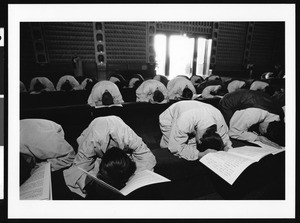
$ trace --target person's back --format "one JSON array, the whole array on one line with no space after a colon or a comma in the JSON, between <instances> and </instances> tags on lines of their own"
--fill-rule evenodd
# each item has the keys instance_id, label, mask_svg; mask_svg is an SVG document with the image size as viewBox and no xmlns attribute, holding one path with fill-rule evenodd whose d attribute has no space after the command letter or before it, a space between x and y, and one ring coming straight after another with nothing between
<instances>
[{"instance_id":1,"label":"person's back","mask_svg":"<svg viewBox=\"0 0 300 223\"><path fill-rule=\"evenodd\" d=\"M132 78L131 77L128 84L128 88L130 88L137 89L144 81L144 77L143 79L142 75L138 74L134 74Z\"/></svg>"},{"instance_id":2,"label":"person's back","mask_svg":"<svg viewBox=\"0 0 300 223\"><path fill-rule=\"evenodd\" d=\"M220 85L210 85L206 87L205 87L202 92L201 94L202 98L213 98L217 96L219 96L219 92L221 92L222 86Z\"/></svg>"},{"instance_id":3,"label":"person's back","mask_svg":"<svg viewBox=\"0 0 300 223\"><path fill-rule=\"evenodd\" d=\"M185 88L189 88L192 92L194 94L196 94L196 92L195 88L192 83L188 78L182 77L175 77L175 78L169 81L167 86L168 94L169 99L180 99L181 96L182 98L182 93Z\"/></svg>"},{"instance_id":4,"label":"person's back","mask_svg":"<svg viewBox=\"0 0 300 223\"><path fill-rule=\"evenodd\" d=\"M53 171L65 168L71 165L75 156L75 152L72 147L64 138L64 132L61 125L49 120L43 119L21 119L20 122L20 153L25 154L32 157L35 161L39 162L43 161L47 161L51 163L51 167Z\"/></svg>"},{"instance_id":5,"label":"person's back","mask_svg":"<svg viewBox=\"0 0 300 223\"><path fill-rule=\"evenodd\" d=\"M55 91L55 89L53 83L46 77L36 77L31 80L30 85L29 92L32 93L37 93L43 91ZM37 85L37 86L34 85L38 84Z\"/></svg>"},{"instance_id":6,"label":"person's back","mask_svg":"<svg viewBox=\"0 0 300 223\"><path fill-rule=\"evenodd\" d=\"M136 89L136 101L139 102L164 102L162 101L166 102L168 101L167 94L167 90L165 86L160 82L156 80L150 79L145 81ZM159 100L162 99L161 101Z\"/></svg>"},{"instance_id":7,"label":"person's back","mask_svg":"<svg viewBox=\"0 0 300 223\"><path fill-rule=\"evenodd\" d=\"M80 86L79 82L76 80L74 76L70 75L65 75L61 77L58 81L56 88L57 91L69 91L79 86Z\"/></svg>"},{"instance_id":8,"label":"person's back","mask_svg":"<svg viewBox=\"0 0 300 223\"><path fill-rule=\"evenodd\" d=\"M235 91L242 88L246 86L246 82L245 81L237 80L232 80L232 81L228 83L227 87L228 93Z\"/></svg>"},{"instance_id":9,"label":"person's back","mask_svg":"<svg viewBox=\"0 0 300 223\"><path fill-rule=\"evenodd\" d=\"M229 122L231 118L235 111L240 110L241 110L252 107L261 109L266 110L272 113L277 114L281 117L281 120L283 120L284 114L282 108L268 95L262 92L244 89L240 89L233 92L229 93L227 93L220 101L218 107L222 113L227 124L229 124Z\"/></svg>"},{"instance_id":10,"label":"person's back","mask_svg":"<svg viewBox=\"0 0 300 223\"><path fill-rule=\"evenodd\" d=\"M270 85L266 82L257 80L255 82L254 80L250 87L250 90L261 90L261 91L263 90L268 86Z\"/></svg>"},{"instance_id":11,"label":"person's back","mask_svg":"<svg viewBox=\"0 0 300 223\"><path fill-rule=\"evenodd\" d=\"M117 147L123 150L132 150L131 158L136 163L137 171L146 170L144 169L153 170L156 163L155 157L147 146L137 134L119 117L111 115L112 116L107 116L95 118L77 139L78 145L78 151L73 163L72 167L64 171L64 175L67 186L69 186L70 190L85 198L86 195L84 189L86 182L86 177L82 171L78 170L78 166L87 171L91 171L95 176L98 171L101 159L106 152L113 147Z\"/></svg>"},{"instance_id":12,"label":"person's back","mask_svg":"<svg viewBox=\"0 0 300 223\"><path fill-rule=\"evenodd\" d=\"M220 136L226 145L230 147L231 145L227 132L228 132L228 128L222 115L220 111L216 108L210 104L192 100L185 100L173 104L162 113L161 113L159 117L160 127L162 133L162 137L159 145L163 148L167 148L173 153L181 156L189 160L193 160L197 159L199 152L196 150L195 139L196 134L195 131L203 131L211 126L216 125L216 131Z\"/></svg>"},{"instance_id":13,"label":"person's back","mask_svg":"<svg viewBox=\"0 0 300 223\"><path fill-rule=\"evenodd\" d=\"M124 103L122 96L117 85L110 81L105 80L101 80L103 81L100 81L94 85L88 99L88 104L92 106L98 106L103 105L102 99L103 95L106 91L109 92L113 99L113 104L119 104Z\"/></svg>"}]
</instances>

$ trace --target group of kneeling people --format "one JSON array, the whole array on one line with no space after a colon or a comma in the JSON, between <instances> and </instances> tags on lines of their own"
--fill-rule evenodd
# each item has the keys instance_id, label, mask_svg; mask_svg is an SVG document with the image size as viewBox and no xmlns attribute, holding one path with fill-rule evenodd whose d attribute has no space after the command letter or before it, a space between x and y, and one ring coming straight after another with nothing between
<instances>
[{"instance_id":1,"label":"group of kneeling people","mask_svg":"<svg viewBox=\"0 0 300 223\"><path fill-rule=\"evenodd\" d=\"M153 170L156 164L156 158L148 147L143 141L120 117L113 116L96 117L77 139L78 147L76 154L71 145L64 138L64 131L60 125L51 121L42 119L26 119L20 120L20 152L27 162L31 162L35 166L42 161L51 162L52 171L64 169L63 173L66 184L70 190L84 198L88 195L87 187L91 182L85 173L81 171L78 166L117 188L121 189L135 172L146 169ZM284 113L281 107L274 102L271 97L263 93L256 91L241 89L225 95L220 101L218 108L203 102L192 100L183 100L172 104L163 112L159 116L160 129L162 133L160 144L161 148L168 148L172 154L181 158L192 161L199 159L208 153L222 150L226 151L232 147L231 138L252 142L259 141L280 149L285 146L285 132Z\"/></svg>"},{"instance_id":2,"label":"group of kneeling people","mask_svg":"<svg viewBox=\"0 0 300 223\"><path fill-rule=\"evenodd\" d=\"M68 75L63 76L59 79L55 89L54 84L47 77L36 77L31 80L29 92L33 94L39 93L45 91L62 91L85 90L89 92L87 103L92 106L98 106L124 103L121 91L122 92L124 88L132 88L135 92L136 98L131 100L138 102L166 103L170 100L189 99L194 99L198 97L205 98L222 97L224 94L229 93L241 88L264 91L271 95L274 93L268 83L260 80L253 81L249 87L246 83L246 81L233 79L225 83L218 75L213 75L204 79L198 75L194 75L190 78L180 75L169 80L165 76L157 75L150 79L145 80L140 74L133 75L133 77L127 82L121 74L114 74L107 80L103 80L97 81L93 79L81 77L82 81L78 81L74 76ZM27 92L25 85L20 81L20 92Z\"/></svg>"}]
</instances>

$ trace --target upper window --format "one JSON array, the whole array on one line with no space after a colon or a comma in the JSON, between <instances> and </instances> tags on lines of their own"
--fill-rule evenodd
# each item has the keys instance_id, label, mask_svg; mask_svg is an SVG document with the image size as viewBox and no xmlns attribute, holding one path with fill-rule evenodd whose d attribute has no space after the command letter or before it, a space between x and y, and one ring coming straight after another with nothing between
<instances>
[{"instance_id":1,"label":"upper window","mask_svg":"<svg viewBox=\"0 0 300 223\"><path fill-rule=\"evenodd\" d=\"M210 59L211 43L211 39L199 38L191 38L185 35L171 35L157 34L155 37L154 47L156 55L156 74L164 75L171 79L179 75L184 75L188 77L194 74L204 76L208 74Z\"/></svg>"}]
</instances>

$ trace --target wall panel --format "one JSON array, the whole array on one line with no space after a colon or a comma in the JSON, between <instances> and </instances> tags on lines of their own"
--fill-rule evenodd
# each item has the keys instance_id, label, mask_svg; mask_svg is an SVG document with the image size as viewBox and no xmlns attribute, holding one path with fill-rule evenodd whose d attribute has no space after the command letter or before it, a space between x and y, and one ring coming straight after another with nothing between
<instances>
[{"instance_id":1,"label":"wall panel","mask_svg":"<svg viewBox=\"0 0 300 223\"><path fill-rule=\"evenodd\" d=\"M105 33L106 43L107 63L116 64L123 63L121 64L128 63L147 63L147 37L146 33L147 29L146 22L105 22Z\"/></svg>"},{"instance_id":2,"label":"wall panel","mask_svg":"<svg viewBox=\"0 0 300 223\"><path fill-rule=\"evenodd\" d=\"M274 48L276 43L275 39L277 34L276 31L277 31L278 23L274 22L255 22L253 33L253 37L249 56L249 62L250 62L256 65L254 66L261 67L270 67L270 69L273 65L273 60Z\"/></svg>"},{"instance_id":3,"label":"wall panel","mask_svg":"<svg viewBox=\"0 0 300 223\"><path fill-rule=\"evenodd\" d=\"M242 66L244 54L245 42L247 26L248 22L219 22L219 32L217 38L218 45L217 47L216 66L225 68L227 67L231 69L241 68Z\"/></svg>"},{"instance_id":4,"label":"wall panel","mask_svg":"<svg viewBox=\"0 0 300 223\"><path fill-rule=\"evenodd\" d=\"M84 61L95 61L94 50L93 28L93 24L90 22L63 22L55 23L52 22L48 23L43 23L44 29L45 40L47 48L49 55L49 61L52 63L66 63L71 62L72 57L76 54Z\"/></svg>"}]
</instances>

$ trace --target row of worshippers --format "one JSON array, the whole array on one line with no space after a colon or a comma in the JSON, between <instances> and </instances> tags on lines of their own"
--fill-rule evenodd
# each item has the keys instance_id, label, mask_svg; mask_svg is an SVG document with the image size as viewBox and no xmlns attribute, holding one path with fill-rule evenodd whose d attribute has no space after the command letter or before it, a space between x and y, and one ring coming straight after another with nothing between
<instances>
[{"instance_id":1,"label":"row of worshippers","mask_svg":"<svg viewBox=\"0 0 300 223\"><path fill-rule=\"evenodd\" d=\"M90 90L93 86L95 81L91 78L82 78L78 77L77 80L74 76L70 75L65 75L60 78L55 86L51 80L49 78L45 77L37 77L33 78L30 82L29 88L26 88L25 84L21 81L20 82L20 92L23 93L28 92L32 94L35 94L40 93L46 91L61 91L82 90Z\"/></svg>"},{"instance_id":2,"label":"row of worshippers","mask_svg":"<svg viewBox=\"0 0 300 223\"><path fill-rule=\"evenodd\" d=\"M197 76L195 75L190 78L181 75L169 80L165 76L157 75L152 79L144 80L136 78L131 79L133 89L135 89L136 97L136 102L165 103L171 100L206 98L223 97L225 94L233 92L239 89L248 89L257 91L261 91L272 96L275 92L270 84L265 81L256 80L251 82L250 84L243 80L234 79L225 83L219 76L215 75L209 77L204 80L201 76ZM120 75L114 75L107 81L100 81L93 87L87 102L92 106L97 106L115 104L120 104L124 102L122 96L122 86L124 86L124 78ZM280 97L284 99L284 92L283 88ZM284 102L282 102L282 106L284 106Z\"/></svg>"},{"instance_id":3,"label":"row of worshippers","mask_svg":"<svg viewBox=\"0 0 300 223\"><path fill-rule=\"evenodd\" d=\"M49 78L45 77L34 77L30 82L29 90L21 80L20 82L20 92L38 93L45 91L61 91L84 90L91 90L92 88L97 82L94 78L84 78L80 76L79 77L75 77L71 75L65 75L60 78L55 86ZM124 78L120 75L113 75L110 77L110 81L116 83L119 88L122 88L126 86L130 88L134 88L138 84L145 80L140 74L135 74L130 80L127 84ZM122 82L118 81L122 77ZM115 78L118 77L119 79Z\"/></svg>"},{"instance_id":4,"label":"row of worshippers","mask_svg":"<svg viewBox=\"0 0 300 223\"><path fill-rule=\"evenodd\" d=\"M158 74L151 79L146 80L139 74L134 75L128 82L121 74L115 74L110 76L109 80L96 81L90 78L86 78L79 84L75 77L70 75L66 75L60 78L55 89L53 84L47 77L36 77L31 80L30 89L30 93L38 93L44 91L54 91L87 90L91 93L88 98L87 103L92 106L104 106L114 104L120 104L124 103L122 95L124 88L130 88L134 90L136 95L135 102L166 103L170 100L222 97L226 94L234 91L238 89L247 89L261 91L272 96L281 102L282 107L285 105L285 97L284 88L281 89L275 92L268 82L263 80L256 80L249 83L244 80L233 79L225 82L217 75L210 76L205 79L198 75L194 75L189 78L183 75L180 75L170 80L166 77ZM21 83L21 89L24 89L22 82Z\"/></svg>"},{"instance_id":5,"label":"row of worshippers","mask_svg":"<svg viewBox=\"0 0 300 223\"><path fill-rule=\"evenodd\" d=\"M153 171L156 164L156 159L151 150L135 132L119 117L112 115L95 118L77 138L78 147L77 154L64 138L64 131L60 125L51 121L42 119L28 119L20 120L20 151L23 160L35 167L39 161L51 162L53 172L62 168L66 187L72 192L84 198L93 193L93 181L77 167L79 167L119 189L125 186L126 182L135 172L147 169ZM258 91L241 89L225 95L220 101L218 108L203 102L192 100L177 101L159 115L159 123L162 136L160 142L160 147L169 149L173 155L190 161L198 160L208 153L222 150L227 151L232 148L231 139L245 140L252 143L259 142L280 149L285 146L285 132L284 113L281 107L268 95Z\"/></svg>"}]
</instances>

